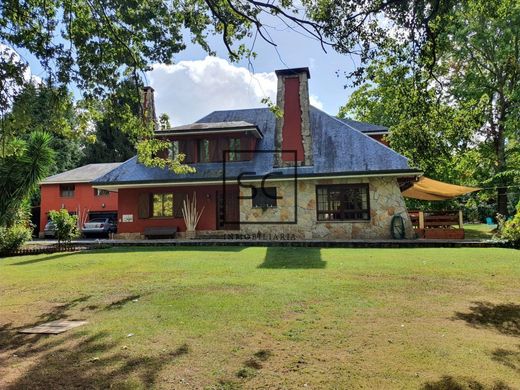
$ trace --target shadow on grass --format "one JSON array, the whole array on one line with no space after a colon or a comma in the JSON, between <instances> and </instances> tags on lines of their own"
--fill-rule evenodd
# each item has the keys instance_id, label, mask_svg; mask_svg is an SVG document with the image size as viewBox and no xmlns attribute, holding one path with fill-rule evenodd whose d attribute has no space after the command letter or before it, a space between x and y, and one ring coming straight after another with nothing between
<instances>
[{"instance_id":1,"label":"shadow on grass","mask_svg":"<svg viewBox=\"0 0 520 390\"><path fill-rule=\"evenodd\" d=\"M491 386L485 385L475 380L463 378L461 379L457 379L451 376L444 376L437 381L425 382L421 388L423 390L511 390L513 389L502 381L496 382Z\"/></svg>"},{"instance_id":2,"label":"shadow on grass","mask_svg":"<svg viewBox=\"0 0 520 390\"><path fill-rule=\"evenodd\" d=\"M517 350L508 350L500 348L494 351L492 355L492 359L514 370L520 374L520 345L517 345Z\"/></svg>"},{"instance_id":3,"label":"shadow on grass","mask_svg":"<svg viewBox=\"0 0 520 390\"><path fill-rule=\"evenodd\" d=\"M131 246L119 247L95 248L88 250L72 252L66 252L44 255L35 255L37 258L17 262L10 264L14 266L27 265L48 261L79 254L97 255L101 253L125 253L148 252L161 252L174 251L191 252L195 251L200 252L239 252L248 248L248 246L177 246L162 246L154 247L152 242L151 244L144 246Z\"/></svg>"},{"instance_id":4,"label":"shadow on grass","mask_svg":"<svg viewBox=\"0 0 520 390\"><path fill-rule=\"evenodd\" d=\"M9 375L0 379L0 388L12 390L16 389L95 388L154 388L159 374L165 366L174 364L178 358L189 353L188 344L182 344L171 350L164 349L159 353L133 353L128 346L122 345L123 341L119 341L109 332L88 333L84 328L79 328L60 335L20 334L18 330L52 320L69 317L66 311L88 300L90 296L82 296L55 308L51 311L40 315L37 322L14 328L11 324L0 325L0 367L8 369L16 363L23 363L19 369L10 373L12 378L10 382L4 382Z\"/></svg>"},{"instance_id":5,"label":"shadow on grass","mask_svg":"<svg viewBox=\"0 0 520 390\"><path fill-rule=\"evenodd\" d=\"M189 353L188 347L184 344L171 351L154 354L140 354L136 355L115 341L111 335L105 332L99 332L91 335L83 336L79 333L59 336L60 344L53 342L40 349L41 353L33 357L33 363L12 383L4 384L2 388L12 390L16 389L97 388L154 388L161 370L166 366L174 364L179 357Z\"/></svg>"},{"instance_id":6,"label":"shadow on grass","mask_svg":"<svg viewBox=\"0 0 520 390\"><path fill-rule=\"evenodd\" d=\"M488 302L473 302L473 306L470 307L470 312L466 313L456 312L454 319L463 320L471 326L478 328L489 328L494 329L503 334L511 336L520 337L520 305L512 303L502 304L495 304Z\"/></svg>"},{"instance_id":7,"label":"shadow on grass","mask_svg":"<svg viewBox=\"0 0 520 390\"><path fill-rule=\"evenodd\" d=\"M17 327L14 327L10 324L4 324L0 326L0 352L13 351L23 347L30 350L30 347L46 336L41 334L23 334L17 332L23 329L37 326L47 322L69 318L67 311L80 304L87 301L92 296L86 295L74 299L64 304L56 306L48 312L38 316L38 320L33 323Z\"/></svg>"},{"instance_id":8,"label":"shadow on grass","mask_svg":"<svg viewBox=\"0 0 520 390\"><path fill-rule=\"evenodd\" d=\"M123 306L132 301L137 300L142 296L140 295L130 295L119 300L111 303L104 308L107 310L112 310L121 309Z\"/></svg>"},{"instance_id":9,"label":"shadow on grass","mask_svg":"<svg viewBox=\"0 0 520 390\"><path fill-rule=\"evenodd\" d=\"M65 252L61 253L58 253L49 255L45 255L45 256L19 262L13 263L10 265L27 265L56 259L65 257L73 255L79 253L77 252ZM43 255L38 255L41 256Z\"/></svg>"},{"instance_id":10,"label":"shadow on grass","mask_svg":"<svg viewBox=\"0 0 520 390\"><path fill-rule=\"evenodd\" d=\"M316 248L268 247L266 250L266 254L263 263L258 266L258 268L275 269L322 269L326 267L326 262L321 259L320 248Z\"/></svg>"},{"instance_id":11,"label":"shadow on grass","mask_svg":"<svg viewBox=\"0 0 520 390\"><path fill-rule=\"evenodd\" d=\"M153 246L153 240L152 243L141 246L132 246L130 243L129 246L117 246L105 248L94 248L91 250L81 252L79 253L86 254L108 253L145 252L177 252L175 251L184 252L240 252L249 248L249 246L223 246L219 245L211 246L196 246L198 245L190 246L175 245L169 246Z\"/></svg>"}]
</instances>

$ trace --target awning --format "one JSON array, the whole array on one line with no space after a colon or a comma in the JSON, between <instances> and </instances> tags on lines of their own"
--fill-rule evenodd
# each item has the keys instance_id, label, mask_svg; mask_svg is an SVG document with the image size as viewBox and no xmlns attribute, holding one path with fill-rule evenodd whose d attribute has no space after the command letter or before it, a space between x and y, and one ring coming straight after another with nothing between
<instances>
[{"instance_id":1,"label":"awning","mask_svg":"<svg viewBox=\"0 0 520 390\"><path fill-rule=\"evenodd\" d=\"M455 185L438 181L424 177L420 177L418 181L414 183L411 187L402 192L403 197L432 201L448 200L465 194L480 190L480 188Z\"/></svg>"}]
</instances>

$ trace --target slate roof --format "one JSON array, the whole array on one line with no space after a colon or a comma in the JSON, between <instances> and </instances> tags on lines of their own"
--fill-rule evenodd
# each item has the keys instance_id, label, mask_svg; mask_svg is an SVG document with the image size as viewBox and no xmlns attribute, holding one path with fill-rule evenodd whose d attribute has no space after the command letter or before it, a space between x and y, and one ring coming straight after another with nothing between
<instances>
[{"instance_id":1,"label":"slate roof","mask_svg":"<svg viewBox=\"0 0 520 390\"><path fill-rule=\"evenodd\" d=\"M113 170L121 165L121 163L100 163L98 164L90 164L54 175L46 178L39 184L50 184L73 183L91 182Z\"/></svg>"},{"instance_id":2,"label":"slate roof","mask_svg":"<svg viewBox=\"0 0 520 390\"><path fill-rule=\"evenodd\" d=\"M360 175L369 174L397 173L409 174L420 171L411 168L405 157L334 117L311 106L310 111L310 123L313 140L313 166L298 167L298 177L307 176ZM166 169L146 167L138 163L135 156L114 170L95 180L98 185L162 182L209 181L223 180L223 163L195 163L190 165L196 168L197 172L192 174L178 175ZM244 121L256 125L265 136L258 141L257 151L269 151L274 150L275 117L268 108L216 111L200 119L197 123L214 123ZM235 178L244 171L254 172L253 177L261 177L265 174L275 171L290 177L294 172L294 168L273 168L274 157L272 152L257 152L250 161L232 162L225 162L226 178Z\"/></svg>"},{"instance_id":3,"label":"slate roof","mask_svg":"<svg viewBox=\"0 0 520 390\"><path fill-rule=\"evenodd\" d=\"M336 118L338 119L350 127L354 129L362 132L367 134L374 133L388 133L389 130L388 127L358 121L347 118Z\"/></svg>"}]
</instances>

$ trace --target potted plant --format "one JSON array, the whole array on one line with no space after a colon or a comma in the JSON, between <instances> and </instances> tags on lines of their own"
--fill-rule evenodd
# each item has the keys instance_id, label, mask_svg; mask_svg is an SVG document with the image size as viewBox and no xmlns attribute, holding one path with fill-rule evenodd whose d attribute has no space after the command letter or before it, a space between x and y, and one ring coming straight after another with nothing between
<instances>
[{"instance_id":1,"label":"potted plant","mask_svg":"<svg viewBox=\"0 0 520 390\"><path fill-rule=\"evenodd\" d=\"M183 205L182 212L184 220L186 227L185 237L188 239L192 239L196 237L196 227L204 210L204 206L200 211L197 211L197 204L196 195L194 191L192 200L190 200L189 196L183 201Z\"/></svg>"}]
</instances>

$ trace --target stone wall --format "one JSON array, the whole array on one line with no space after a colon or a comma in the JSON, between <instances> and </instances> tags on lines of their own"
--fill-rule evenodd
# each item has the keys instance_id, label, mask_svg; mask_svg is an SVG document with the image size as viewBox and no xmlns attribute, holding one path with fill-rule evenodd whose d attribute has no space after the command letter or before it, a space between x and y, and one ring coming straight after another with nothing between
<instances>
[{"instance_id":1,"label":"stone wall","mask_svg":"<svg viewBox=\"0 0 520 390\"><path fill-rule=\"evenodd\" d=\"M240 232L244 234L282 234L299 239L384 239L391 238L391 220L394 215L399 214L405 219L406 238L413 238L413 229L396 178L387 177L379 178L334 179L312 180L299 180L297 184L297 208L294 207L294 182L272 182L265 186L277 186L277 196L283 197L277 201L277 207L265 209L253 208L250 199L241 199L240 204L240 220L246 222L263 222L259 224L253 224L241 223ZM317 221L316 206L316 185L329 184L354 184L357 183L369 183L370 221L350 221L346 222L338 221ZM270 224L276 221L291 222L295 220L295 212L297 219L297 224ZM250 195L244 189L240 195Z\"/></svg>"}]
</instances>

